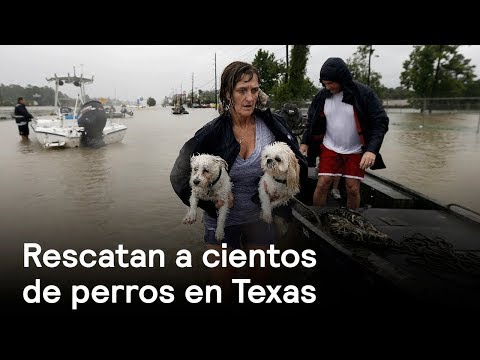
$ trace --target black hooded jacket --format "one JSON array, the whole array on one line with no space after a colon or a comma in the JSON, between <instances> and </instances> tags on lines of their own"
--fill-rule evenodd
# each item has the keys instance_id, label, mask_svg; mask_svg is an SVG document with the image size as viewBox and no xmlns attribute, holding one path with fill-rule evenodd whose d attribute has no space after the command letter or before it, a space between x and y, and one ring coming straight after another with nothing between
<instances>
[{"instance_id":1,"label":"black hooded jacket","mask_svg":"<svg viewBox=\"0 0 480 360\"><path fill-rule=\"evenodd\" d=\"M24 104L18 103L15 106L14 110L14 114L15 118L17 124L20 124L27 123L32 120L33 116L33 115L29 113Z\"/></svg>"},{"instance_id":2,"label":"black hooded jacket","mask_svg":"<svg viewBox=\"0 0 480 360\"><path fill-rule=\"evenodd\" d=\"M190 158L195 154L209 154L222 157L227 163L229 171L234 163L240 151L240 145L233 135L232 125L228 112L224 112L223 114L208 123L196 132L194 136L183 145L171 171L170 178L171 183L174 190L185 205L189 206L189 200L191 193L191 189L189 182L191 170L190 165ZM271 113L270 109L265 110L255 109L255 115L263 120L274 136L276 141L282 141L287 143L294 152L300 164L300 187L305 184L308 170L307 166L306 159L299 151L299 146L295 137L282 117L276 114ZM198 206L203 209L212 217L216 217L216 209L212 201L199 200ZM275 208L277 214L286 216L284 207Z\"/></svg>"},{"instance_id":3,"label":"black hooded jacket","mask_svg":"<svg viewBox=\"0 0 480 360\"><path fill-rule=\"evenodd\" d=\"M361 131L365 141L363 148L363 152L369 151L376 154L376 159L374 164L371 168L372 170L385 168L386 167L379 152L385 135L388 130L389 119L385 111L381 102L373 90L369 87L352 79L352 75L345 62L340 58L328 58L322 67L320 73L320 81L325 80L336 82L341 84L343 89L343 102L352 105L360 123ZM326 98L331 97L332 93L323 87L315 96L309 108L308 113L307 126L301 141L302 144L310 145L313 140L313 135L324 135L326 131L326 127L327 119L324 113L324 107ZM318 149L309 149L309 153Z\"/></svg>"}]
</instances>

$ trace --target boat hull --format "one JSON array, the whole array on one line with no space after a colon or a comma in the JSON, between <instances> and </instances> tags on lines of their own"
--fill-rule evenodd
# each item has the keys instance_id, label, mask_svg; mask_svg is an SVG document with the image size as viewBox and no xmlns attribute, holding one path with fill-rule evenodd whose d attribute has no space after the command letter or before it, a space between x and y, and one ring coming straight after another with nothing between
<instances>
[{"instance_id":1,"label":"boat hull","mask_svg":"<svg viewBox=\"0 0 480 360\"><path fill-rule=\"evenodd\" d=\"M66 148L74 148L82 146L81 141L81 132L75 128L45 128L36 126L31 123L31 128L40 144L45 148L63 147ZM126 125L117 124L106 127L103 131L103 141L106 145L122 141L126 134L127 129Z\"/></svg>"}]
</instances>

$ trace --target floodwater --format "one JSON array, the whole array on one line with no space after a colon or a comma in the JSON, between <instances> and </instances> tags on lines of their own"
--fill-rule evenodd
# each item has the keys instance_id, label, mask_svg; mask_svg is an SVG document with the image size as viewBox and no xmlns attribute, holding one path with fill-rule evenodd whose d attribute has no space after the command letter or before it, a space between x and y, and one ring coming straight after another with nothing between
<instances>
[{"instance_id":1,"label":"floodwater","mask_svg":"<svg viewBox=\"0 0 480 360\"><path fill-rule=\"evenodd\" d=\"M169 173L181 146L201 126L216 116L215 109L189 109L189 115L173 115L169 108L134 109L134 117L121 119L128 127L127 134L121 143L112 144L99 149L80 148L70 149L43 149L31 132L31 141L26 143L20 140L14 120L0 120L0 222L2 290L21 297L21 289L38 278L49 284L62 279L72 283L82 283L87 278L98 283L118 280L120 270L122 280L133 283L154 280L156 286L173 282L187 284L204 278L206 272L199 255L204 249L202 224L199 219L195 225L185 225L181 223L187 208L173 192L169 179ZM394 180L443 203L456 203L480 212L480 193L479 189L480 167L480 135L476 133L479 114L456 114L426 115L406 113L390 113L390 126L381 151L388 168L375 173ZM38 267L23 268L23 243L38 243L43 251L55 249L61 252L67 249L115 250L120 243L127 249L162 249L165 253L166 267L146 269L106 269L95 267L91 269L77 269ZM182 269L175 267L175 255L179 249L188 249L193 255L192 268ZM34 115L36 109L28 108Z\"/></svg>"}]
</instances>

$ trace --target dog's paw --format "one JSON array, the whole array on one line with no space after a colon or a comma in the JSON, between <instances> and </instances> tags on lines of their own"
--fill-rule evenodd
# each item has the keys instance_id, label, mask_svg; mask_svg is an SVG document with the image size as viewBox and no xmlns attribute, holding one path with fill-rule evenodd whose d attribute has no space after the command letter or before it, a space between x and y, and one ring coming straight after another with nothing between
<instances>
[{"instance_id":1,"label":"dog's paw","mask_svg":"<svg viewBox=\"0 0 480 360\"><path fill-rule=\"evenodd\" d=\"M217 228L215 233L215 237L217 241L219 241L223 240L225 233L224 235L224 230L218 227Z\"/></svg>"},{"instance_id":2,"label":"dog's paw","mask_svg":"<svg viewBox=\"0 0 480 360\"><path fill-rule=\"evenodd\" d=\"M264 221L269 224L272 223L272 215L271 213L267 213L262 211L260 215L260 218Z\"/></svg>"},{"instance_id":3,"label":"dog's paw","mask_svg":"<svg viewBox=\"0 0 480 360\"><path fill-rule=\"evenodd\" d=\"M195 223L196 219L196 214L195 212L191 212L189 211L184 218L183 221L184 224L191 224Z\"/></svg>"}]
</instances>

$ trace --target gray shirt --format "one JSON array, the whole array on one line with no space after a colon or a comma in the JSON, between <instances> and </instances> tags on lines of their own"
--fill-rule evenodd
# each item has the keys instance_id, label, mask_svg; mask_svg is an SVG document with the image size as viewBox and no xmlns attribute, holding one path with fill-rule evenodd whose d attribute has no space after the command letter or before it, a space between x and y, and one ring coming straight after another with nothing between
<instances>
[{"instance_id":1,"label":"gray shirt","mask_svg":"<svg viewBox=\"0 0 480 360\"><path fill-rule=\"evenodd\" d=\"M261 152L265 146L272 143L275 139L272 133L261 119L256 116L256 135L255 148L252 154L245 160L238 155L229 173L233 184L232 190L234 198L234 203L228 214L225 226L235 225L259 221L260 206L254 203L251 199L257 192L258 188L258 182L263 173L261 166ZM206 213L204 213L204 221L207 229L212 229L216 228L216 218L212 218Z\"/></svg>"}]
</instances>

